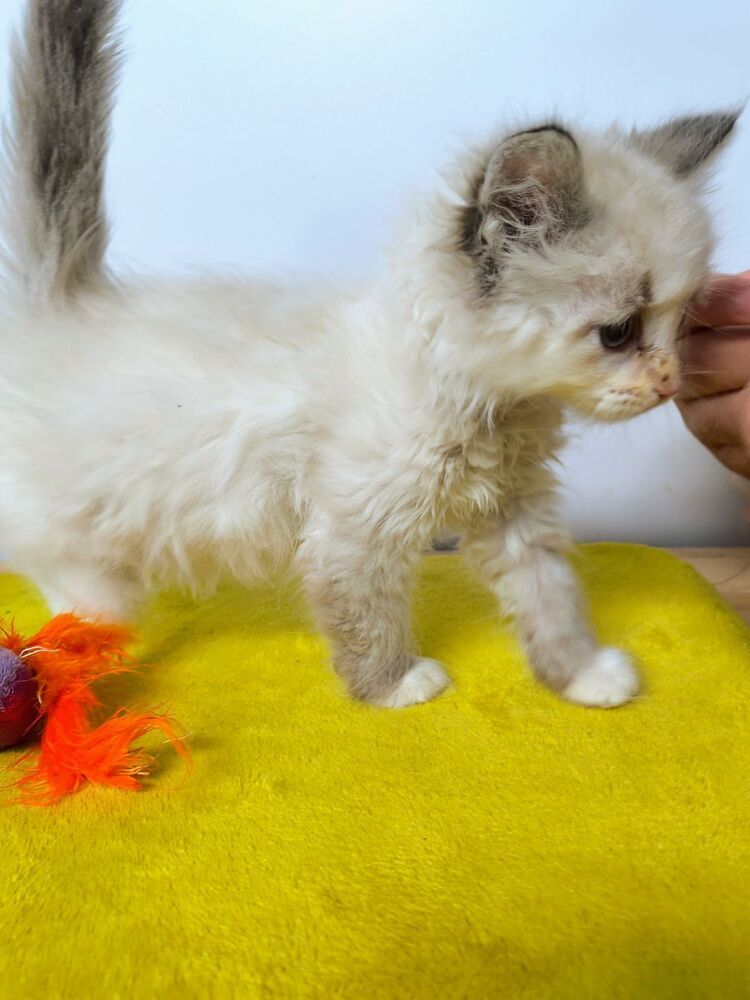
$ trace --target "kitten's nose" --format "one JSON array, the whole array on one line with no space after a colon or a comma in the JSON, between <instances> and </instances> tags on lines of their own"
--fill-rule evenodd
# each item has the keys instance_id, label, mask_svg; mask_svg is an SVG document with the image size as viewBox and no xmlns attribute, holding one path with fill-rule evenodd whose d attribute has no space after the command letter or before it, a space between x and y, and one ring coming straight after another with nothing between
<instances>
[{"instance_id":1,"label":"kitten's nose","mask_svg":"<svg viewBox=\"0 0 750 1000\"><path fill-rule=\"evenodd\" d=\"M676 382L667 379L659 385L654 387L658 396L663 399L669 399L676 395L678 391L678 387Z\"/></svg>"}]
</instances>

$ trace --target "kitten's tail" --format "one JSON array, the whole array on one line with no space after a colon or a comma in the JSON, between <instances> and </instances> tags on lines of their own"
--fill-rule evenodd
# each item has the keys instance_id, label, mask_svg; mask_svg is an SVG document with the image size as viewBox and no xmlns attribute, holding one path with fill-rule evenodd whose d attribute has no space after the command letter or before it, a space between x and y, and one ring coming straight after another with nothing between
<instances>
[{"instance_id":1,"label":"kitten's tail","mask_svg":"<svg viewBox=\"0 0 750 1000\"><path fill-rule=\"evenodd\" d=\"M2 231L5 279L10 288L28 299L61 301L73 299L80 291L99 288L107 281L103 260L108 240L108 226L103 204L103 178L113 95L121 55L115 26L121 0L29 0L23 29L14 41L11 119L5 134L5 160L2 180Z\"/></svg>"}]
</instances>

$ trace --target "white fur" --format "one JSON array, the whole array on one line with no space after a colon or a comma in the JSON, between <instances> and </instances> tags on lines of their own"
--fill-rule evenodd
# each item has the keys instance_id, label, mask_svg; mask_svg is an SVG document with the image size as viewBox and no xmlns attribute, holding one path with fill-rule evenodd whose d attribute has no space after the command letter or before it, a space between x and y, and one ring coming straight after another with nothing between
<instances>
[{"instance_id":1,"label":"white fur","mask_svg":"<svg viewBox=\"0 0 750 1000\"><path fill-rule=\"evenodd\" d=\"M373 703L382 707L397 708L407 707L432 700L450 685L450 680L439 662L425 658L417 658L414 663L403 676L394 689L384 697L374 699Z\"/></svg>"},{"instance_id":2,"label":"white fur","mask_svg":"<svg viewBox=\"0 0 750 1000\"><path fill-rule=\"evenodd\" d=\"M588 707L616 707L630 700L638 693L639 683L637 674L628 655L621 650L607 647L598 649L590 664L583 665L561 694L568 700Z\"/></svg>"},{"instance_id":3,"label":"white fur","mask_svg":"<svg viewBox=\"0 0 750 1000\"><path fill-rule=\"evenodd\" d=\"M304 577L341 672L355 695L399 706L435 696L448 680L429 660L403 674L409 653L408 596L411 568L432 537L447 526L469 531L469 552L529 632L527 648L537 673L572 700L603 705L619 703L636 691L631 672L610 653L596 653L556 520L551 463L560 445L563 408L567 403L601 420L629 417L661 402L654 388L662 374L677 378L675 342L682 309L708 273L708 225L692 181L678 181L617 135L579 138L589 194L598 216L579 241L509 257L499 292L479 303L470 260L456 249L456 213L467 197L478 159L467 157L451 188L438 194L406 228L380 277L358 290L242 282L134 282L79 295L70 305L28 301L9 280L0 325L4 359L0 371L0 538L15 567L39 582L53 609L119 616L130 614L144 588L171 582L202 589L227 573L245 582L291 562ZM597 326L620 318L646 271L654 291L643 354L609 356L598 343ZM574 681L582 649L595 661Z\"/></svg>"}]
</instances>

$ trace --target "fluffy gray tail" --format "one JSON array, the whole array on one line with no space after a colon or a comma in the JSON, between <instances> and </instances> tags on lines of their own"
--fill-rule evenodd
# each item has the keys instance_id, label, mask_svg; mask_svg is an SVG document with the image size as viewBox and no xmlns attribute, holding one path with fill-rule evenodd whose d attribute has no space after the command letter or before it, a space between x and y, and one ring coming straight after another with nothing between
<instances>
[{"instance_id":1,"label":"fluffy gray tail","mask_svg":"<svg viewBox=\"0 0 750 1000\"><path fill-rule=\"evenodd\" d=\"M101 287L105 279L103 260L108 240L108 226L103 204L103 178L113 95L120 59L116 27L120 0L28 0L24 27L14 43L11 120L5 138L3 238L7 279L25 296L38 300L70 300L80 291Z\"/></svg>"}]
</instances>

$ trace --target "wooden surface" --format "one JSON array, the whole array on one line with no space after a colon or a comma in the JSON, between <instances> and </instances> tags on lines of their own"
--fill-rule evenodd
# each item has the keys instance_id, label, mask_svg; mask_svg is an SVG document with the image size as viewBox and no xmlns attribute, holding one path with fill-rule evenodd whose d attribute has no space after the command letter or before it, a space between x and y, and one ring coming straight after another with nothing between
<instances>
[{"instance_id":1,"label":"wooden surface","mask_svg":"<svg viewBox=\"0 0 750 1000\"><path fill-rule=\"evenodd\" d=\"M724 548L676 548L671 551L695 567L719 592L729 604L733 606L744 619L750 623L750 547Z\"/></svg>"}]
</instances>

